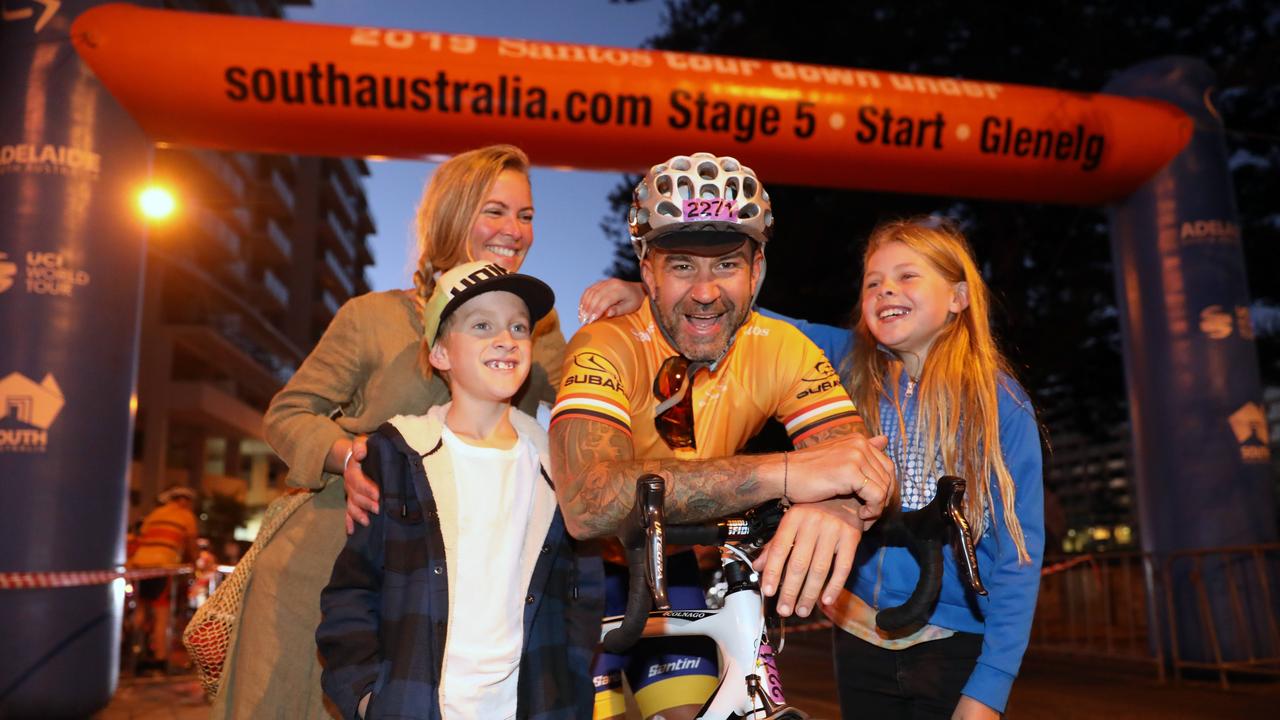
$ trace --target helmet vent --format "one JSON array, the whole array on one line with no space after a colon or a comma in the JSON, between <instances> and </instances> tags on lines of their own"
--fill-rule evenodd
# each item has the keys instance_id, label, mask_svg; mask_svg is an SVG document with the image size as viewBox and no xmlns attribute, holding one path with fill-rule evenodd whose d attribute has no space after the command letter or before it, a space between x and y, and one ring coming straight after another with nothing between
<instances>
[{"instance_id":1,"label":"helmet vent","mask_svg":"<svg viewBox=\"0 0 1280 720\"><path fill-rule=\"evenodd\" d=\"M642 183L635 188L635 195L638 200L643 201L647 200L649 196L649 190L645 184Z\"/></svg>"},{"instance_id":2,"label":"helmet vent","mask_svg":"<svg viewBox=\"0 0 1280 720\"><path fill-rule=\"evenodd\" d=\"M694 191L693 184L689 177L685 176L682 176L677 179L677 188L680 195L683 199L692 199Z\"/></svg>"},{"instance_id":3,"label":"helmet vent","mask_svg":"<svg viewBox=\"0 0 1280 720\"><path fill-rule=\"evenodd\" d=\"M773 226L774 220L771 210L765 212L764 217L764 224L766 228L770 228Z\"/></svg>"},{"instance_id":4,"label":"helmet vent","mask_svg":"<svg viewBox=\"0 0 1280 720\"><path fill-rule=\"evenodd\" d=\"M719 174L719 170L715 164L708 161L704 161L698 165L698 169L697 169L699 177L704 180L715 180Z\"/></svg>"},{"instance_id":5,"label":"helmet vent","mask_svg":"<svg viewBox=\"0 0 1280 720\"><path fill-rule=\"evenodd\" d=\"M754 203L748 203L741 208L738 213L738 217L741 219L749 219L754 217L760 213L759 206Z\"/></svg>"},{"instance_id":6,"label":"helmet vent","mask_svg":"<svg viewBox=\"0 0 1280 720\"><path fill-rule=\"evenodd\" d=\"M725 199L730 200L736 200L740 193L739 186L739 180L735 177L730 177L725 184Z\"/></svg>"},{"instance_id":7,"label":"helmet vent","mask_svg":"<svg viewBox=\"0 0 1280 720\"><path fill-rule=\"evenodd\" d=\"M757 192L758 185L754 178L748 177L743 178L743 196L748 199L754 198Z\"/></svg>"},{"instance_id":8,"label":"helmet vent","mask_svg":"<svg viewBox=\"0 0 1280 720\"><path fill-rule=\"evenodd\" d=\"M727 172L737 172L741 167L737 161L732 158L725 157L721 163L721 167Z\"/></svg>"},{"instance_id":9,"label":"helmet vent","mask_svg":"<svg viewBox=\"0 0 1280 720\"><path fill-rule=\"evenodd\" d=\"M669 197L671 196L673 189L673 185L671 177L664 174L657 177L654 183L657 190L661 195Z\"/></svg>"},{"instance_id":10,"label":"helmet vent","mask_svg":"<svg viewBox=\"0 0 1280 720\"><path fill-rule=\"evenodd\" d=\"M669 201L663 200L665 201L660 202L655 209L658 214L676 218L682 218L682 212L680 207Z\"/></svg>"},{"instance_id":11,"label":"helmet vent","mask_svg":"<svg viewBox=\"0 0 1280 720\"><path fill-rule=\"evenodd\" d=\"M692 167L692 163L688 157L681 156L672 159L670 162L671 167L676 170L682 172L687 171Z\"/></svg>"},{"instance_id":12,"label":"helmet vent","mask_svg":"<svg viewBox=\"0 0 1280 720\"><path fill-rule=\"evenodd\" d=\"M710 184L706 184L701 187L700 192L700 197L703 199L715 199L719 198L719 189L716 185Z\"/></svg>"},{"instance_id":13,"label":"helmet vent","mask_svg":"<svg viewBox=\"0 0 1280 720\"><path fill-rule=\"evenodd\" d=\"M649 210L641 208L637 211L634 223L638 226L648 225L650 216Z\"/></svg>"}]
</instances>

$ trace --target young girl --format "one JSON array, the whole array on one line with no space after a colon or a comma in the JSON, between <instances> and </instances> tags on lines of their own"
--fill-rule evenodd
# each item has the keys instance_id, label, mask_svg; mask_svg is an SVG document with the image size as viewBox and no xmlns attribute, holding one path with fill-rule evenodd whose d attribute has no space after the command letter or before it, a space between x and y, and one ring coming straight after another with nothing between
<instances>
[{"instance_id":1,"label":"young girl","mask_svg":"<svg viewBox=\"0 0 1280 720\"><path fill-rule=\"evenodd\" d=\"M1036 601L1043 548L1043 486L1038 426L1029 399L1012 376L990 333L988 291L962 234L949 223L931 217L884 223L873 230L865 253L862 289L853 330L793 320L838 365L870 433L889 436L888 453L898 468L900 502L905 511L922 507L934 497L937 479L947 473L967 478L966 513L977 547L979 571L990 594L985 598L968 591L957 573L954 554L945 551L943 589L928 625L908 637L887 637L874 628L875 611L903 603L914 587L920 568L905 548L880 546L873 531L862 538L854 574L836 603L822 608L834 621L836 665L843 718L943 717L968 718L996 717L1003 711L1029 637ZM593 287L583 299L583 315L615 315L629 310L628 288L616 282Z\"/></svg>"},{"instance_id":2,"label":"young girl","mask_svg":"<svg viewBox=\"0 0 1280 720\"><path fill-rule=\"evenodd\" d=\"M942 593L928 625L907 637L890 638L875 629L874 610L903 603L913 588L920 569L906 549L880 546L873 532L863 539L850 589L827 612L836 623L835 652L842 710L844 717L997 717L1004 709L1028 641L1036 601L1043 548L1043 496L1039 431L1029 399L1013 378L992 337L988 315L988 291L962 234L946 221L926 218L884 223L872 232L864 257L864 274L850 355L840 364L869 430L889 436L888 452L898 468L902 509L921 508L933 498L939 476L953 474L969 479L964 508L976 543L980 571L990 595L982 598L968 590L958 575L953 553L946 552Z\"/></svg>"}]
</instances>

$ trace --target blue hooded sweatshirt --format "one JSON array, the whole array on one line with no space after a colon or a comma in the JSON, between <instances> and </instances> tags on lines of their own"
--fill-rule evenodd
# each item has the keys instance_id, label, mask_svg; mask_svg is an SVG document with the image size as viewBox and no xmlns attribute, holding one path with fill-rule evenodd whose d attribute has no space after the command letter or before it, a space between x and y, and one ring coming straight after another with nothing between
<instances>
[{"instance_id":1,"label":"blue hooded sweatshirt","mask_svg":"<svg viewBox=\"0 0 1280 720\"><path fill-rule=\"evenodd\" d=\"M1038 427L1030 401L1024 390L1011 378L1001 377L998 402L1001 451L1015 485L1015 507L1031 562L1020 565L1017 550L1005 524L1004 511L994 475L990 479L995 521L988 520L977 547L979 571L989 594L983 598L968 590L958 574L954 553L944 552L943 583L938 603L928 623L952 630L983 635L982 651L962 693L1002 713L1029 640L1039 586L1044 542L1042 458ZM907 600L919 576L919 566L905 548L880 547L869 537L859 547L855 568L846 587L874 608L892 607ZM853 347L852 333L847 329L795 320L769 312L765 314L792 323L820 347L838 369ZM898 390L909 435L912 430L918 396L907 394L908 376L903 372ZM891 437L889 452L901 469L908 464L894 454L894 448L915 446L917 439ZM881 398L880 417L894 418L894 408L887 398ZM936 473L929 472L930 492L936 492ZM885 427L886 433L896 437L898 427Z\"/></svg>"}]
</instances>

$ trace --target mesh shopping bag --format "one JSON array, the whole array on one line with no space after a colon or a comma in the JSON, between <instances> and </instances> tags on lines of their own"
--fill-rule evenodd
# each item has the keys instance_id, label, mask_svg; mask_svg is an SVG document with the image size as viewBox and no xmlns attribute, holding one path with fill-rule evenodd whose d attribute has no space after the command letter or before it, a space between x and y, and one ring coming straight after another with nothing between
<instances>
[{"instance_id":1,"label":"mesh shopping bag","mask_svg":"<svg viewBox=\"0 0 1280 720\"><path fill-rule=\"evenodd\" d=\"M195 613L183 633L182 639L190 657L195 664L203 688L208 698L214 699L219 691L231 639L239 619L245 594L258 553L299 507L313 498L313 492L299 491L281 496L269 505L258 534L250 548L237 564L234 570Z\"/></svg>"}]
</instances>

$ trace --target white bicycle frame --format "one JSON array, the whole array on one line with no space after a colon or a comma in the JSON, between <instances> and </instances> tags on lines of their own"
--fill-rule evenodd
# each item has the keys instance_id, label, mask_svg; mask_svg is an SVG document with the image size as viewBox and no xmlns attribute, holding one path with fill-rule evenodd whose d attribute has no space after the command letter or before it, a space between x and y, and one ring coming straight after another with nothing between
<instances>
[{"instance_id":1,"label":"white bicycle frame","mask_svg":"<svg viewBox=\"0 0 1280 720\"><path fill-rule=\"evenodd\" d=\"M641 638L677 636L707 636L716 643L719 654L719 684L698 718L705 720L730 720L734 718L762 718L775 717L774 713L792 712L797 719L806 716L786 706L776 668L772 663L772 655L761 656L764 622L763 602L757 585L756 590L744 589L727 594L722 609L651 611ZM750 562L739 549L721 545L724 562ZM603 620L602 636L621 624L622 616L611 616ZM751 579L758 584L758 576L753 571Z\"/></svg>"},{"instance_id":2,"label":"white bicycle frame","mask_svg":"<svg viewBox=\"0 0 1280 720\"><path fill-rule=\"evenodd\" d=\"M699 635L711 638L717 645L720 664L719 684L697 717L702 719L805 720L808 716L786 704L770 648L763 644L764 614L758 574L752 569L749 555L725 539L751 537L753 520L737 518L710 525L672 526L669 537L663 513L664 478L648 473L637 479L637 498L620 536L627 554L631 583L627 600L632 622L624 631L624 616L604 618L601 643L619 653L636 638ZM877 626L893 631L924 626L942 582L942 554L949 523L957 530L964 553L964 573L973 592L987 595L978 573L976 555L963 514L964 478L945 476L939 479L938 494L923 508L880 519L887 545L906 547L921 565L920 580L906 603L876 613ZM641 615L643 607L669 607L663 551L670 536L674 544L708 544L718 541L729 589L721 610L657 610Z\"/></svg>"}]
</instances>

